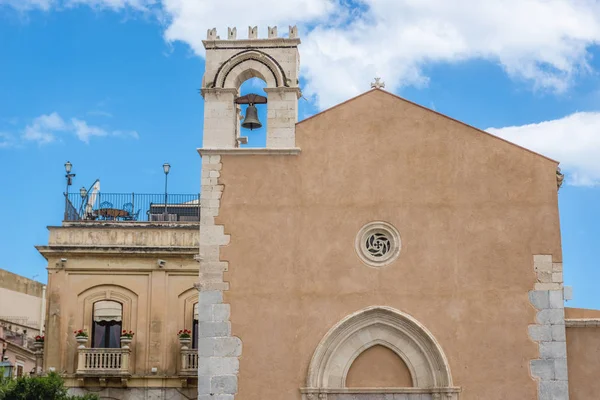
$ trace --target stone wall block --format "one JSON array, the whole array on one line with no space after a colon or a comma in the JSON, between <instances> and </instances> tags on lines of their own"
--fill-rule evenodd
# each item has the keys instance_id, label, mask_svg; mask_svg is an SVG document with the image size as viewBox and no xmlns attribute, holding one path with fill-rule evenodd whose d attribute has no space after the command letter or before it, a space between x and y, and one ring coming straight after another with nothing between
<instances>
[{"instance_id":1,"label":"stone wall block","mask_svg":"<svg viewBox=\"0 0 600 400\"><path fill-rule=\"evenodd\" d=\"M215 291L224 291L229 289L229 283L227 282L203 282L199 285L201 285L202 290Z\"/></svg>"},{"instance_id":2,"label":"stone wall block","mask_svg":"<svg viewBox=\"0 0 600 400\"><path fill-rule=\"evenodd\" d=\"M566 341L566 332L565 325L553 325L551 326L552 340L555 341Z\"/></svg>"},{"instance_id":3,"label":"stone wall block","mask_svg":"<svg viewBox=\"0 0 600 400\"><path fill-rule=\"evenodd\" d=\"M218 337L227 336L231 334L231 329L230 322L224 322L202 321L198 321L198 327L199 337Z\"/></svg>"},{"instance_id":4,"label":"stone wall block","mask_svg":"<svg viewBox=\"0 0 600 400\"><path fill-rule=\"evenodd\" d=\"M561 263L553 263L552 266L552 271L555 272L562 272L563 270L563 264Z\"/></svg>"},{"instance_id":5,"label":"stone wall block","mask_svg":"<svg viewBox=\"0 0 600 400\"><path fill-rule=\"evenodd\" d=\"M550 326L542 325L529 325L529 335L531 339L538 342L543 341L552 341L552 331Z\"/></svg>"},{"instance_id":6,"label":"stone wall block","mask_svg":"<svg viewBox=\"0 0 600 400\"><path fill-rule=\"evenodd\" d=\"M240 339L236 337L229 337L225 338L215 338L214 343L214 355L221 357L237 357L241 355L242 343Z\"/></svg>"},{"instance_id":7,"label":"stone wall block","mask_svg":"<svg viewBox=\"0 0 600 400\"><path fill-rule=\"evenodd\" d=\"M239 362L237 357L198 357L198 367L199 375L207 375L213 377L219 375L236 375L239 370Z\"/></svg>"},{"instance_id":8,"label":"stone wall block","mask_svg":"<svg viewBox=\"0 0 600 400\"><path fill-rule=\"evenodd\" d=\"M552 275L552 282L557 283L562 283L563 281L563 276L562 272L553 272Z\"/></svg>"},{"instance_id":9,"label":"stone wall block","mask_svg":"<svg viewBox=\"0 0 600 400\"><path fill-rule=\"evenodd\" d=\"M227 271L228 269L228 264L227 262L219 261L212 261L208 262L205 262L201 263L200 268L199 266L200 273L221 272Z\"/></svg>"},{"instance_id":10,"label":"stone wall block","mask_svg":"<svg viewBox=\"0 0 600 400\"><path fill-rule=\"evenodd\" d=\"M223 375L221 376L216 376L211 379L211 392L217 394L235 394L237 391L237 376L233 375Z\"/></svg>"},{"instance_id":11,"label":"stone wall block","mask_svg":"<svg viewBox=\"0 0 600 400\"><path fill-rule=\"evenodd\" d=\"M533 306L538 309L545 309L550 308L549 304L549 292L547 291L539 291L535 290L537 291L530 291L529 294L529 299Z\"/></svg>"},{"instance_id":12,"label":"stone wall block","mask_svg":"<svg viewBox=\"0 0 600 400\"><path fill-rule=\"evenodd\" d=\"M534 289L537 290L561 290L562 285L559 283L541 283L539 282L535 284Z\"/></svg>"},{"instance_id":13,"label":"stone wall block","mask_svg":"<svg viewBox=\"0 0 600 400\"><path fill-rule=\"evenodd\" d=\"M539 385L538 396L538 400L553 400L568 399L568 386L567 381L558 381L541 381Z\"/></svg>"},{"instance_id":14,"label":"stone wall block","mask_svg":"<svg viewBox=\"0 0 600 400\"><path fill-rule=\"evenodd\" d=\"M200 291L199 294L198 301L199 305L204 304L215 304L222 303L223 299L223 293L220 291Z\"/></svg>"},{"instance_id":15,"label":"stone wall block","mask_svg":"<svg viewBox=\"0 0 600 400\"><path fill-rule=\"evenodd\" d=\"M210 380L211 382L210 376L198 376L198 395L206 394L210 394L211 384Z\"/></svg>"},{"instance_id":16,"label":"stone wall block","mask_svg":"<svg viewBox=\"0 0 600 400\"><path fill-rule=\"evenodd\" d=\"M229 321L230 313L230 305L228 304L217 304L213 306L213 311L214 321Z\"/></svg>"},{"instance_id":17,"label":"stone wall block","mask_svg":"<svg viewBox=\"0 0 600 400\"><path fill-rule=\"evenodd\" d=\"M560 290L555 290L553 291L549 291L549 308L558 309L564 308L563 292Z\"/></svg>"},{"instance_id":18,"label":"stone wall block","mask_svg":"<svg viewBox=\"0 0 600 400\"><path fill-rule=\"evenodd\" d=\"M555 364L554 360L531 360L530 362L531 374L533 377L538 378L545 380L554 380L555 376Z\"/></svg>"},{"instance_id":19,"label":"stone wall block","mask_svg":"<svg viewBox=\"0 0 600 400\"><path fill-rule=\"evenodd\" d=\"M563 359L556 359L554 369L555 367L555 379L558 380L568 381L567 359L565 358Z\"/></svg>"},{"instance_id":20,"label":"stone wall block","mask_svg":"<svg viewBox=\"0 0 600 400\"><path fill-rule=\"evenodd\" d=\"M566 342L540 342L539 347L540 358L543 359L552 359L550 360L566 358Z\"/></svg>"},{"instance_id":21,"label":"stone wall block","mask_svg":"<svg viewBox=\"0 0 600 400\"><path fill-rule=\"evenodd\" d=\"M564 309L560 308L555 309L544 309L538 312L536 318L538 323L543 325L548 324L564 324Z\"/></svg>"}]
</instances>

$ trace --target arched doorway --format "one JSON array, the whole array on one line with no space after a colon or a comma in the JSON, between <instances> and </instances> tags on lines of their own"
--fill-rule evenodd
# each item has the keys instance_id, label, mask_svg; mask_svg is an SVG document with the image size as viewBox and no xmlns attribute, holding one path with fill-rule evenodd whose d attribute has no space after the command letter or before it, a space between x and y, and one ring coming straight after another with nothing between
<instances>
[{"instance_id":1,"label":"arched doorway","mask_svg":"<svg viewBox=\"0 0 600 400\"><path fill-rule=\"evenodd\" d=\"M453 386L449 365L440 345L426 328L411 316L389 307L374 306L362 310L348 316L333 327L319 343L309 366L306 387L301 389L304 400L313 400L317 394L320 400L325 400L329 394L335 394L336 400L353 399L370 399L376 394L402 393L408 400L419 399L421 394L431 394L432 399L457 400L461 389ZM379 355L369 355L396 367L397 373L403 375L382 379L373 379L373 387L369 387L368 380L357 378L355 372L349 375L351 380L360 382L359 387L348 387L347 382L349 372L355 361L359 361L373 349L378 349ZM390 387L394 382L403 386ZM400 360L393 360L396 355ZM369 370L369 374L376 373Z\"/></svg>"}]
</instances>

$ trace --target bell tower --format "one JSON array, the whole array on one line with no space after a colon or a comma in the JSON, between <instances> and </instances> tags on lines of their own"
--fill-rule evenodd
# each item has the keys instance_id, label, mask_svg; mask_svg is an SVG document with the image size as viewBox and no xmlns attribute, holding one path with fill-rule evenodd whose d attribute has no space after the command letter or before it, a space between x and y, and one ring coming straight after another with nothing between
<instances>
[{"instance_id":1,"label":"bell tower","mask_svg":"<svg viewBox=\"0 0 600 400\"><path fill-rule=\"evenodd\" d=\"M207 31L207 39L202 42L206 50L204 74L201 91L205 103L203 149L233 149L246 142L245 130L240 123L240 104L249 104L250 108L256 106L245 97L240 99L239 89L243 82L256 76L265 82L267 115L266 128L266 148L271 149L286 149L295 148L295 127L298 117L298 99L301 94L299 86L299 55L297 47L300 43L296 26L290 27L288 38L278 37L276 27L268 27L268 38L258 38L257 27L248 27L248 39L237 39L237 28L228 28L227 39L221 39L214 28ZM256 109L251 109L253 115L248 115L254 122ZM256 126L257 122L247 123L246 126ZM258 102L258 107L265 107L264 102Z\"/></svg>"}]
</instances>

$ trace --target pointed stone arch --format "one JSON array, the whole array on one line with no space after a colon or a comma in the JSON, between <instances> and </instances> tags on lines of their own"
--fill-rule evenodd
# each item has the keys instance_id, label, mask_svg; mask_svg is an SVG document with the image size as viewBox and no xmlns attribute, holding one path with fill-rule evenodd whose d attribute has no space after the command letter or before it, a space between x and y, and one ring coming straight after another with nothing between
<instances>
[{"instance_id":1,"label":"pointed stone arch","mask_svg":"<svg viewBox=\"0 0 600 400\"><path fill-rule=\"evenodd\" d=\"M359 311L346 317L337 324L326 334L317 347L310 362L306 383L306 388L302 389L303 393L308 394L307 398L311 398L310 394L319 393L345 393L349 391L345 386L346 376L354 360L364 351L376 345L385 346L398 355L405 363L410 371L413 382L413 388L406 388L397 392L408 393L416 390L420 393L447 393L449 398L457 398L459 389L454 387L448 362L441 347L432 334L421 324L411 316L389 307L373 306ZM391 389L387 388L386 394Z\"/></svg>"},{"instance_id":2,"label":"pointed stone arch","mask_svg":"<svg viewBox=\"0 0 600 400\"><path fill-rule=\"evenodd\" d=\"M263 80L269 88L275 88L283 86L288 86L286 76L284 71L277 61L269 55L256 49L250 49L238 53L230 58L220 66L215 75L213 82L213 87L218 88L230 88L239 89L242 83L250 78L257 77Z\"/></svg>"}]
</instances>

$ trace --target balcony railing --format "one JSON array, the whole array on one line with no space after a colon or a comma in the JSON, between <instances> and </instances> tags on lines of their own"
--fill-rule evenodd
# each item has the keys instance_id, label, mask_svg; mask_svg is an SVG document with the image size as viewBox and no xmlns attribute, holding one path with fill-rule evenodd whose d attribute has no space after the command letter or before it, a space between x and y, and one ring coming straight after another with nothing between
<instances>
[{"instance_id":1,"label":"balcony railing","mask_svg":"<svg viewBox=\"0 0 600 400\"><path fill-rule=\"evenodd\" d=\"M200 211L200 194L142 194L130 193L124 194L93 192L82 197L79 193L69 193L65 198L65 206L64 221L145 221L149 222L172 221L199 221Z\"/></svg>"},{"instance_id":2,"label":"balcony railing","mask_svg":"<svg viewBox=\"0 0 600 400\"><path fill-rule=\"evenodd\" d=\"M198 364L198 354L197 349L187 349L181 348L181 368L180 375L190 375L194 376L197 374Z\"/></svg>"},{"instance_id":3,"label":"balcony railing","mask_svg":"<svg viewBox=\"0 0 600 400\"><path fill-rule=\"evenodd\" d=\"M81 375L118 376L129 375L129 363L130 349L126 347L124 348L80 348L78 350L78 364L76 374Z\"/></svg>"}]
</instances>

